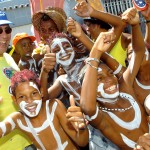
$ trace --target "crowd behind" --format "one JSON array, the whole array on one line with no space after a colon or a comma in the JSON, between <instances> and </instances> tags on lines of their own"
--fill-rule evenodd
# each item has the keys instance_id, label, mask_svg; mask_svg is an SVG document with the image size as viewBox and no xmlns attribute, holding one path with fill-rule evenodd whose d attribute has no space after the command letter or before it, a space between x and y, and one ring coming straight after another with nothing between
<instances>
[{"instance_id":1,"label":"crowd behind","mask_svg":"<svg viewBox=\"0 0 150 150\"><path fill-rule=\"evenodd\" d=\"M0 11L0 138L0 149L3 150L54 150L77 150L150 150L150 135L149 131L150 115L150 26L150 0L145 0L147 5L144 9L140 10L136 7L129 8L119 15L115 15L94 8L86 1L82 0L77 2L72 10L75 14L83 19L83 23L78 22L72 17L67 18L65 11L61 8L48 6L45 10L37 11L32 17L32 23L34 28L41 38L37 44L37 38L24 32L18 33L13 37L11 50L8 48L10 43L11 35L12 30L10 26L12 22L8 20L5 12ZM145 33L142 34L139 14L143 16L145 24Z\"/></svg>"}]
</instances>

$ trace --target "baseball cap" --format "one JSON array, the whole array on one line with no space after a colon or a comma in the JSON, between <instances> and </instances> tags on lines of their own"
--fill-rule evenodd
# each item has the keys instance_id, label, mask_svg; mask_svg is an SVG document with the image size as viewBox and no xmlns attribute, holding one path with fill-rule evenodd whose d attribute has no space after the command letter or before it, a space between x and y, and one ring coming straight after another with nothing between
<instances>
[{"instance_id":1,"label":"baseball cap","mask_svg":"<svg viewBox=\"0 0 150 150\"><path fill-rule=\"evenodd\" d=\"M12 22L7 19L7 16L5 12L1 11L0 12L0 25L8 24L12 24Z\"/></svg>"},{"instance_id":2,"label":"baseball cap","mask_svg":"<svg viewBox=\"0 0 150 150\"><path fill-rule=\"evenodd\" d=\"M21 33L18 33L14 36L13 41L14 42L12 42L15 47L17 43L17 42L22 39L25 38L30 38L32 42L34 42L36 38L34 36L30 36L26 33L25 32Z\"/></svg>"}]
</instances>

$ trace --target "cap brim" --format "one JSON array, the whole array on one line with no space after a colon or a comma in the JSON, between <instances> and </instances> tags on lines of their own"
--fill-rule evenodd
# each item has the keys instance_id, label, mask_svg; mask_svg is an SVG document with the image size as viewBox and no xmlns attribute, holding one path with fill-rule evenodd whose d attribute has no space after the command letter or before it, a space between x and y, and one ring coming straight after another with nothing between
<instances>
[{"instance_id":1,"label":"cap brim","mask_svg":"<svg viewBox=\"0 0 150 150\"><path fill-rule=\"evenodd\" d=\"M6 20L0 20L0 25L9 24L14 24L10 21Z\"/></svg>"}]
</instances>

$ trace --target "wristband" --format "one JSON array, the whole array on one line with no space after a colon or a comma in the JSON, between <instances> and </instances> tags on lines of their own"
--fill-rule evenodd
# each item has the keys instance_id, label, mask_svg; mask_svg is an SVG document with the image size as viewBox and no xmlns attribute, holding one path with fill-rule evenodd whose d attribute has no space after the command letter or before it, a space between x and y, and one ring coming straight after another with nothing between
<instances>
[{"instance_id":1,"label":"wristband","mask_svg":"<svg viewBox=\"0 0 150 150\"><path fill-rule=\"evenodd\" d=\"M118 74L121 70L122 69L122 65L120 63L118 67L113 73L114 75Z\"/></svg>"},{"instance_id":2,"label":"wristband","mask_svg":"<svg viewBox=\"0 0 150 150\"><path fill-rule=\"evenodd\" d=\"M87 63L91 61L95 61L99 63L101 62L96 58L93 58L89 57L84 61Z\"/></svg>"}]
</instances>

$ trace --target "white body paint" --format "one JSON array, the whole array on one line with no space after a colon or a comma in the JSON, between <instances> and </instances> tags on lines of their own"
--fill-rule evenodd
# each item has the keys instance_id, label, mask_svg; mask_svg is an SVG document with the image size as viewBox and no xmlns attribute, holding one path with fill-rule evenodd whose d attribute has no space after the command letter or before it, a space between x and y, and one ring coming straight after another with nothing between
<instances>
[{"instance_id":1,"label":"white body paint","mask_svg":"<svg viewBox=\"0 0 150 150\"><path fill-rule=\"evenodd\" d=\"M95 119L98 115L99 110L97 106L96 109L96 113L92 116L91 117L87 115L85 115L86 119L89 121L91 121Z\"/></svg>"},{"instance_id":2,"label":"white body paint","mask_svg":"<svg viewBox=\"0 0 150 150\"><path fill-rule=\"evenodd\" d=\"M127 129L128 130L133 130L137 128L139 128L139 127L141 123L141 112L139 107L137 103L131 95L124 93L120 93L120 97L124 98L129 101L133 108L135 113L135 116L133 120L129 122L126 122L122 120L117 116L113 113L109 111L103 110L102 111L106 112L114 121L115 122L120 126L123 128ZM129 140L126 136L121 133L120 134L123 139L123 140L129 147L134 148L134 144L135 142L131 140Z\"/></svg>"},{"instance_id":3,"label":"white body paint","mask_svg":"<svg viewBox=\"0 0 150 150\"><path fill-rule=\"evenodd\" d=\"M45 128L50 127L52 131L54 137L57 143L58 147L57 149L62 150L64 150L68 144L68 141L67 141L63 143L62 144L60 136L59 134L55 128L53 123L54 115L57 105L57 102L54 103L52 107L52 111L50 114L49 105L49 101L50 100L46 101L46 111L47 119L43 124L41 127L36 128L35 129L32 125L29 119L25 116L24 116L28 126L24 126L21 121L21 120L18 119L17 122L20 128L25 131L28 132L32 133L34 137L39 144L42 148L42 150L46 150L42 142L38 136L38 133L39 135L41 131L42 132Z\"/></svg>"},{"instance_id":4,"label":"white body paint","mask_svg":"<svg viewBox=\"0 0 150 150\"><path fill-rule=\"evenodd\" d=\"M135 58L135 54L133 52L131 58L129 65L131 75L133 71L134 62Z\"/></svg>"},{"instance_id":5,"label":"white body paint","mask_svg":"<svg viewBox=\"0 0 150 150\"><path fill-rule=\"evenodd\" d=\"M150 94L145 98L144 105L146 109L149 109L147 110L149 113L150 109Z\"/></svg>"},{"instance_id":6,"label":"white body paint","mask_svg":"<svg viewBox=\"0 0 150 150\"><path fill-rule=\"evenodd\" d=\"M2 131L2 138L5 134L6 132L6 126L4 122L0 122L0 127Z\"/></svg>"},{"instance_id":7,"label":"white body paint","mask_svg":"<svg viewBox=\"0 0 150 150\"><path fill-rule=\"evenodd\" d=\"M146 48L145 53L146 57L146 61L150 60L149 59L149 52Z\"/></svg>"},{"instance_id":8,"label":"white body paint","mask_svg":"<svg viewBox=\"0 0 150 150\"><path fill-rule=\"evenodd\" d=\"M121 70L122 69L122 65L120 63L118 67L113 73L114 75L118 74Z\"/></svg>"},{"instance_id":9,"label":"white body paint","mask_svg":"<svg viewBox=\"0 0 150 150\"><path fill-rule=\"evenodd\" d=\"M13 118L7 117L5 120L11 124L11 130L15 130L13 129L17 126L16 125L12 119Z\"/></svg>"},{"instance_id":10,"label":"white body paint","mask_svg":"<svg viewBox=\"0 0 150 150\"><path fill-rule=\"evenodd\" d=\"M140 87L145 90L150 90L150 86L141 84L137 79L136 77L135 80L139 87Z\"/></svg>"},{"instance_id":11,"label":"white body paint","mask_svg":"<svg viewBox=\"0 0 150 150\"><path fill-rule=\"evenodd\" d=\"M75 53L71 44L66 38L57 38L53 40L53 44L51 45L51 49L53 49L58 45L60 47L60 51L56 53L56 61L57 63L62 65L63 66L69 66L72 62L75 56ZM63 57L67 56L68 54L67 52L66 54L67 51L71 51L73 52L69 52L69 56L70 55L71 55L69 59L65 60L64 61L60 60L60 56ZM66 42L70 44L70 47L69 47L64 50L63 45L62 47L62 42Z\"/></svg>"}]
</instances>

